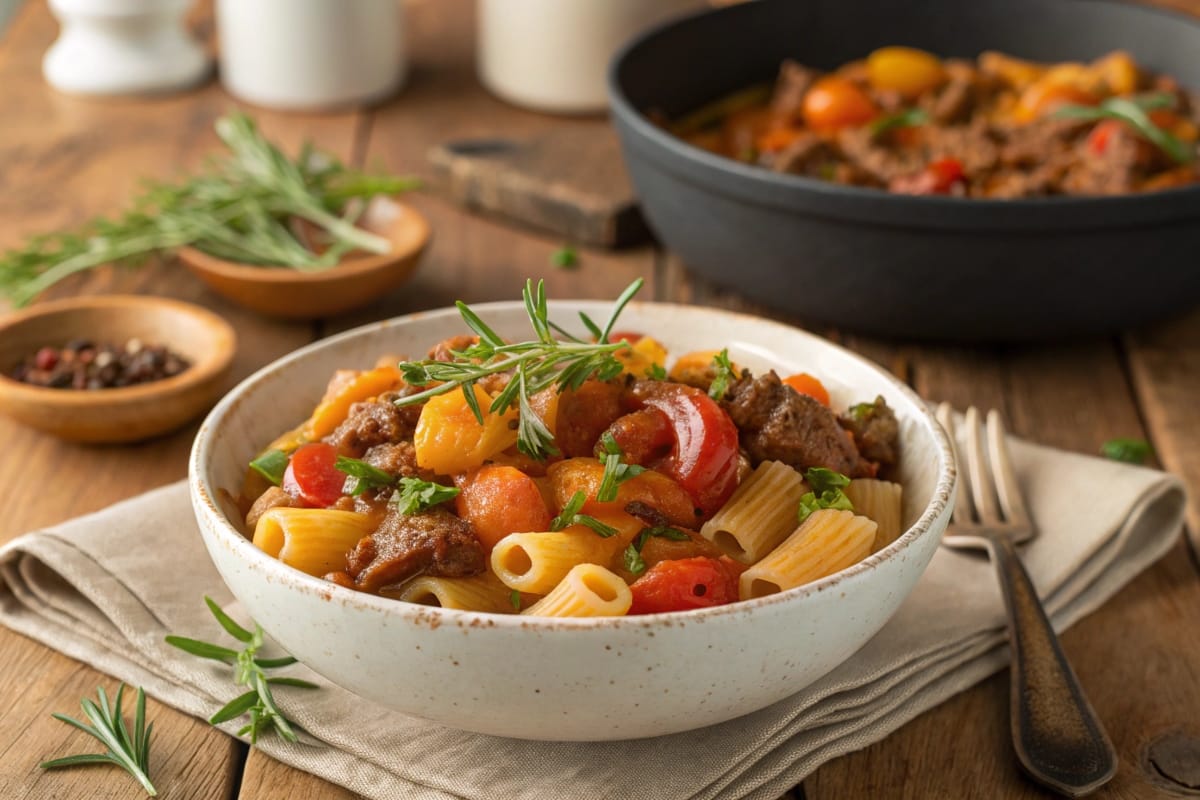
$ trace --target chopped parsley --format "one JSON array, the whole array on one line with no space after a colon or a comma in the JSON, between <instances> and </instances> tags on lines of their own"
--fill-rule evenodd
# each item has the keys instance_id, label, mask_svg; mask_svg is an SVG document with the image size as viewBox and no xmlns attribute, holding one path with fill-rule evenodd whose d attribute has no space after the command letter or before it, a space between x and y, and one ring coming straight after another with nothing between
<instances>
[{"instance_id":1,"label":"chopped parsley","mask_svg":"<svg viewBox=\"0 0 1200 800\"><path fill-rule=\"evenodd\" d=\"M276 486L281 485L289 460L288 454L280 450L270 450L257 457L249 463L249 467Z\"/></svg>"},{"instance_id":2,"label":"chopped parsley","mask_svg":"<svg viewBox=\"0 0 1200 800\"><path fill-rule=\"evenodd\" d=\"M550 257L550 261L553 266L562 269L571 269L578 266L579 262L579 257L575 248L569 245L564 245L552 253Z\"/></svg>"},{"instance_id":3,"label":"chopped parsley","mask_svg":"<svg viewBox=\"0 0 1200 800\"><path fill-rule=\"evenodd\" d=\"M645 374L647 378L652 380L663 381L667 380L668 374L665 368L661 365L653 362L646 370Z\"/></svg>"},{"instance_id":4,"label":"chopped parsley","mask_svg":"<svg viewBox=\"0 0 1200 800\"><path fill-rule=\"evenodd\" d=\"M713 399L719 401L723 398L728 388L730 380L734 375L734 369L729 357L727 347L714 356L712 363L714 371L714 377L708 391L709 396Z\"/></svg>"},{"instance_id":5,"label":"chopped parsley","mask_svg":"<svg viewBox=\"0 0 1200 800\"><path fill-rule=\"evenodd\" d=\"M390 474L371 465L364 461L339 455L335 462L335 469L344 473L350 478L346 491L351 497L357 497L369 490L394 486L396 481Z\"/></svg>"},{"instance_id":6,"label":"chopped parsley","mask_svg":"<svg viewBox=\"0 0 1200 800\"><path fill-rule=\"evenodd\" d=\"M414 514L428 509L459 496L460 489L431 482L412 477L403 477L398 482L398 488L392 497L390 502L395 503L400 514Z\"/></svg>"},{"instance_id":7,"label":"chopped parsley","mask_svg":"<svg viewBox=\"0 0 1200 800\"><path fill-rule=\"evenodd\" d=\"M509 596L510 603L515 611L519 612L521 609L522 600L521 593L518 589L512 589Z\"/></svg>"},{"instance_id":8,"label":"chopped parsley","mask_svg":"<svg viewBox=\"0 0 1200 800\"><path fill-rule=\"evenodd\" d=\"M685 541L690 538L683 532L668 526L656 526L643 528L632 543L628 545L624 552L624 564L627 570L635 575L641 575L648 567L640 554L648 539L654 537L664 538L674 541Z\"/></svg>"},{"instance_id":9,"label":"chopped parsley","mask_svg":"<svg viewBox=\"0 0 1200 800\"><path fill-rule=\"evenodd\" d=\"M801 497L798 512L798 521L802 524L813 512L824 509L854 510L853 505L842 489L850 484L850 478L833 470L817 467L806 470L804 475L812 490Z\"/></svg>"},{"instance_id":10,"label":"chopped parsley","mask_svg":"<svg viewBox=\"0 0 1200 800\"><path fill-rule=\"evenodd\" d=\"M645 471L643 467L622 462L623 451L611 433L606 431L601 437L600 446L604 453L599 458L605 468L597 494L597 500L601 502L611 502L616 500L619 485L635 477Z\"/></svg>"}]
</instances>

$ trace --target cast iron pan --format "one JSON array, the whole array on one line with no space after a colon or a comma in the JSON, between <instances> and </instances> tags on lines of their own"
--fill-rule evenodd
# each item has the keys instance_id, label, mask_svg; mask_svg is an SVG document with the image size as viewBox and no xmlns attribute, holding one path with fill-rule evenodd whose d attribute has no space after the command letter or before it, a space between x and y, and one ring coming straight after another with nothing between
<instances>
[{"instance_id":1,"label":"cast iron pan","mask_svg":"<svg viewBox=\"0 0 1200 800\"><path fill-rule=\"evenodd\" d=\"M672 136L649 121L644 112L657 109L673 118L742 87L772 80L785 57L828 70L887 44L912 45L941 55L969 58L988 48L1039 61L1087 60L1114 49L1128 49L1144 67L1169 73L1191 90L1200 89L1200 24L1178 14L1102 0L930 0L919 3L881 3L876 0L758 0L683 19L645 34L618 54L609 73L612 108L626 163L648 221L664 243L697 273L765 304L805 319L869 333L912 338L970 341L1009 341L1068 337L1126 328L1187 310L1200 301L1200 186L1122 197L1009 200L902 196L774 172L707 153Z\"/></svg>"}]
</instances>

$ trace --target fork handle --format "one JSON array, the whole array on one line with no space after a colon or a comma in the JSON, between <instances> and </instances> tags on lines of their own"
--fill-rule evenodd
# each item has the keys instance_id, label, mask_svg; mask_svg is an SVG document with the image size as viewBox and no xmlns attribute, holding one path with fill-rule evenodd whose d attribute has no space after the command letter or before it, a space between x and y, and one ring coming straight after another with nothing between
<instances>
[{"instance_id":1,"label":"fork handle","mask_svg":"<svg viewBox=\"0 0 1200 800\"><path fill-rule=\"evenodd\" d=\"M1067 660L1011 539L1001 535L989 538L992 559L998 573L1008 614L1012 656L1010 703L1010 718L1014 747L1021 764L1034 779L1069 797L1078 797L1094 791L1112 778L1117 768L1117 755Z\"/></svg>"}]
</instances>

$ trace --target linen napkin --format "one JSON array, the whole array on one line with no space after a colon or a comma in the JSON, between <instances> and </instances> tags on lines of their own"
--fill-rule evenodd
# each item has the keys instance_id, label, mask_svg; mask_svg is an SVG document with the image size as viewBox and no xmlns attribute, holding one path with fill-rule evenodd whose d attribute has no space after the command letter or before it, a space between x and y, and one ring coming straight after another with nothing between
<instances>
[{"instance_id":1,"label":"linen napkin","mask_svg":"<svg viewBox=\"0 0 1200 800\"><path fill-rule=\"evenodd\" d=\"M296 745L267 736L258 745L270 756L378 800L589 797L718 800L773 800L824 762L879 740L914 717L1001 668L1007 661L1002 599L990 565L983 559L941 548L911 596L878 635L841 666L807 689L766 709L720 725L661 738L602 743L538 743L466 733L433 725L367 704L297 664L286 672L321 684L321 691L280 690L276 701L306 732ZM233 601L208 559L194 523L186 488L181 482L143 495L98 513L19 538L0 550L0 623L107 672L188 713L206 718L238 693L226 666L182 653L162 642L167 632L218 642L226 640L200 599L206 593L225 605ZM1179 480L1159 472L1012 441L1012 455L1040 536L1024 549L1024 559L1057 628L1062 629L1097 607L1170 548L1181 530L1185 499ZM240 722L223 726L232 734Z\"/></svg>"}]
</instances>

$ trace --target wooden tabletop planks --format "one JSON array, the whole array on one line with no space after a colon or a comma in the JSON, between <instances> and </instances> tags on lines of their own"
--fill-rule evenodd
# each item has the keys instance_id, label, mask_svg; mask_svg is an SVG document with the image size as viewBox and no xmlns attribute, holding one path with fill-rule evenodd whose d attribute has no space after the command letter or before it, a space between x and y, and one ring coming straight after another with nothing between
<instances>
[{"instance_id":1,"label":"wooden tabletop planks","mask_svg":"<svg viewBox=\"0 0 1200 800\"><path fill-rule=\"evenodd\" d=\"M1200 440L1194 399L1200 395L1200 314L1120 338L1063 346L973 349L886 342L816 329L880 363L931 399L1001 408L1018 435L1089 454L1113 436L1149 436L1162 462L1200 492ZM41 82L40 59L56 30L42 2L29 3L0 42L0 101L8 111L0 143L0 249L41 230L63 227L121 208L142 178L190 168L216 145L212 120L235 105L215 84L190 93L153 99L92 100L56 95ZM169 295L207 304L229 318L241 336L236 378L320 335L401 313L466 301L515 299L525 277L545 278L552 297L611 297L637 276L647 281L642 298L757 310L733 295L692 279L677 261L649 247L614 253L580 249L578 267L564 271L550 257L564 242L466 213L429 190L409 199L434 224L434 241L414 281L357 313L309 325L263 320L215 297L171 261L132 271L104 269L55 290L54 294L130 291ZM1149 754L1172 733L1200 734L1200 636L1193 626L1200 593L1196 562L1183 545L1064 636L1064 645L1123 758L1121 773L1097 798L1177 797L1188 776L1188 745L1157 761ZM267 134L291 148L307 137L353 163L432 177L425 152L445 139L492 135L534 137L601 126L597 120L552 118L511 108L488 96L474 80L470 0L407 0L414 66L409 85L396 99L372 111L326 115L286 115L254 110ZM804 782L808 800L859 797L1044 797L1019 775L1007 740L1007 673L1002 673L919 718L882 742L826 765ZM79 700L112 679L15 634L0 630L0 797L142 797L137 785L115 769L42 773L37 761L91 747L91 741L50 719L50 711L76 712ZM181 477L194 427L142 445L114 448L68 446L0 418L0 484L6 487L0 542ZM151 701L149 712L157 725L154 775L163 796L193 798L351 798L352 793L266 758L197 721ZM1200 0L1176 0L1172 5L1200 11ZM1195 501L1189 515L1192 531L1200 529Z\"/></svg>"}]
</instances>

